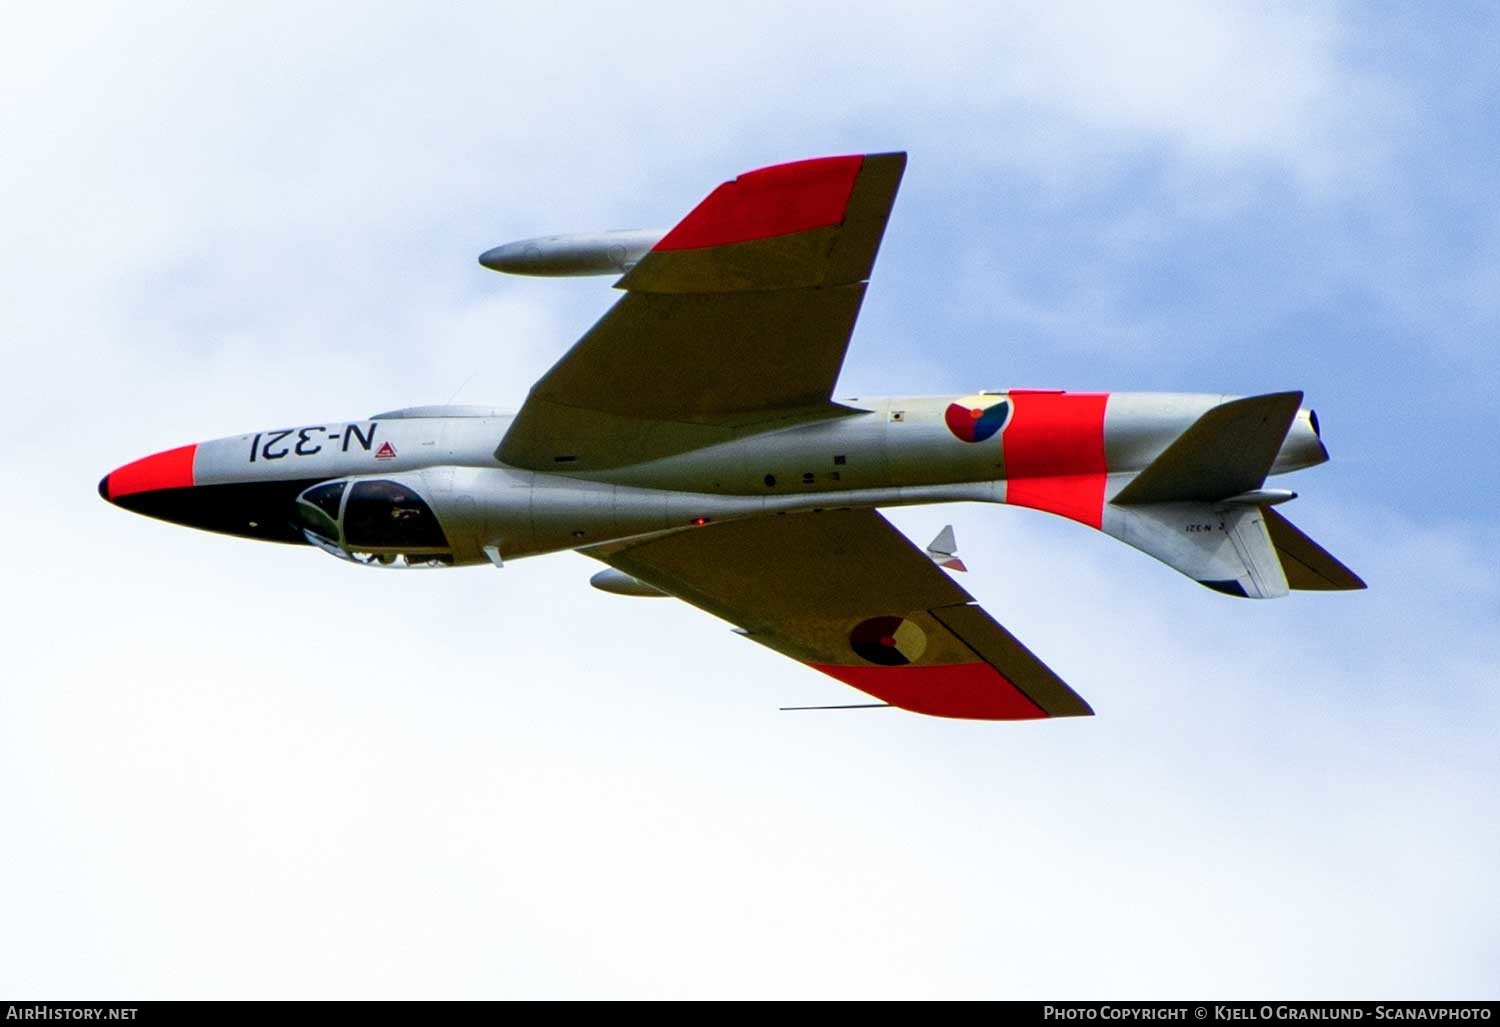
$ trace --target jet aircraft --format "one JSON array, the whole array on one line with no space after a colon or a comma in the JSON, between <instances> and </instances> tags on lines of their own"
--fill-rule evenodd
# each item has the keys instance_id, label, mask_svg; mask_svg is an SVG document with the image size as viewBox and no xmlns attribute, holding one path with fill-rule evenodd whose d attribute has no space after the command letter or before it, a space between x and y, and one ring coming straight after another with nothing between
<instances>
[{"instance_id":1,"label":"jet aircraft","mask_svg":"<svg viewBox=\"0 0 1500 1027\"><path fill-rule=\"evenodd\" d=\"M1112 535L1219 593L1263 600L1298 590L1363 589L1364 582L1284 518L1279 507L1297 494L1266 479L1327 461L1318 419L1297 391L1251 396L1011 389L962 395L834 398L834 390L906 161L903 152L808 159L749 172L719 186L670 230L546 237L500 246L479 257L492 270L535 275L618 274L619 301L537 382L516 414L479 407L429 406L257 431L169 450L123 465L99 482L101 497L131 511L200 529L313 548L361 566L410 569L492 564L571 549L607 564L590 583L625 596L674 596L734 624L742 635L869 694L881 704L944 717L1005 720L1091 715L1090 706L986 611L948 573L963 568L948 528L925 549L912 544L877 511L917 503L985 502L1040 509Z\"/></svg>"}]
</instances>

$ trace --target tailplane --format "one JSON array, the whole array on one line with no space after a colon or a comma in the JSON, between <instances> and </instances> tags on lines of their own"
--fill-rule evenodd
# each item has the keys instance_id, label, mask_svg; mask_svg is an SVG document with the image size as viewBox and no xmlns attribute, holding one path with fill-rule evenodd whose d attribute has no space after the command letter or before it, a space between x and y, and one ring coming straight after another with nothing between
<instances>
[{"instance_id":1,"label":"tailplane","mask_svg":"<svg viewBox=\"0 0 1500 1027\"><path fill-rule=\"evenodd\" d=\"M1287 579L1289 587L1294 590L1359 590L1367 587L1363 580L1285 518L1273 510L1265 509L1266 525Z\"/></svg>"},{"instance_id":2,"label":"tailplane","mask_svg":"<svg viewBox=\"0 0 1500 1027\"><path fill-rule=\"evenodd\" d=\"M1170 502L1216 502L1261 488L1273 465L1302 402L1303 393L1296 391L1243 398L1225 403L1206 412L1110 500L1119 507Z\"/></svg>"},{"instance_id":3,"label":"tailplane","mask_svg":"<svg viewBox=\"0 0 1500 1027\"><path fill-rule=\"evenodd\" d=\"M1292 491L1263 487L1296 417L1303 397L1299 391L1238 399L1211 409L1111 498L1104 512L1102 530L1211 588L1230 595L1251 598L1276 598L1294 590L1362 589L1365 582L1271 508L1296 496Z\"/></svg>"}]
</instances>

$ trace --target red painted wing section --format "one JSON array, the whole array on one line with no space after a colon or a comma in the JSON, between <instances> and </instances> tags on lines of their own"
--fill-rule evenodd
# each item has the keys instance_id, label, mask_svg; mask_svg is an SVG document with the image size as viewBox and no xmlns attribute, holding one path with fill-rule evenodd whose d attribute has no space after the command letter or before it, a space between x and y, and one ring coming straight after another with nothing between
<instances>
[{"instance_id":1,"label":"red painted wing section","mask_svg":"<svg viewBox=\"0 0 1500 1027\"><path fill-rule=\"evenodd\" d=\"M194 444L152 455L126 465L113 472L107 477L105 486L106 498L112 501L125 495L162 489L190 487L194 485L193 471L196 448Z\"/></svg>"},{"instance_id":2,"label":"red painted wing section","mask_svg":"<svg viewBox=\"0 0 1500 1027\"><path fill-rule=\"evenodd\" d=\"M737 179L719 186L653 247L657 250L679 250L725 245L789 234L841 223L864 158L858 155L814 159L772 166L740 175Z\"/></svg>"},{"instance_id":3,"label":"red painted wing section","mask_svg":"<svg viewBox=\"0 0 1500 1027\"><path fill-rule=\"evenodd\" d=\"M1108 394L1079 394L1012 391L1009 396L1015 407L1002 439L1007 480L1007 502L1063 515L1097 529L1101 527L1106 475L1104 420Z\"/></svg>"},{"instance_id":4,"label":"red painted wing section","mask_svg":"<svg viewBox=\"0 0 1500 1027\"><path fill-rule=\"evenodd\" d=\"M955 665L886 667L808 664L813 668L893 705L910 711L936 716L967 719L1004 720L1042 719L1048 716L997 670L986 662Z\"/></svg>"}]
</instances>

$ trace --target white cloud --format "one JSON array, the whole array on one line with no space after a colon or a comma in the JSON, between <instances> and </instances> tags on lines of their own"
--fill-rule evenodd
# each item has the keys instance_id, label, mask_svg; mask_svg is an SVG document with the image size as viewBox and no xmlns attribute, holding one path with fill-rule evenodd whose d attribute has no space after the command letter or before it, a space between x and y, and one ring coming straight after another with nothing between
<instances>
[{"instance_id":1,"label":"white cloud","mask_svg":"<svg viewBox=\"0 0 1500 1027\"><path fill-rule=\"evenodd\" d=\"M1025 21L1012 72L1018 92L1060 112L1074 124L1103 128L1131 138L1155 139L1226 169L1241 160L1259 161L1312 185L1347 176L1379 154L1383 134L1402 112L1392 109L1390 92L1340 61L1339 48L1346 30L1330 10L1296 5L1219 5L1211 8L1192 3L1168 2L1130 8L1101 2L1040 8Z\"/></svg>"}]
</instances>

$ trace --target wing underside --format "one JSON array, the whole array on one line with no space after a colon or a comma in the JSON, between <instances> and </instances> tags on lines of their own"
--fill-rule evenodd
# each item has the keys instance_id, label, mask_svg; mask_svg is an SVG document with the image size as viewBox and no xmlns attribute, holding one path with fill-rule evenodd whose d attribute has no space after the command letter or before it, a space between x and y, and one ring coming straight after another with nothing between
<instances>
[{"instance_id":1,"label":"wing underside","mask_svg":"<svg viewBox=\"0 0 1500 1027\"><path fill-rule=\"evenodd\" d=\"M709 525L639 542L595 547L584 552L738 626L745 636L893 705L916 712L956 718L1009 720L1092 714L1089 706L918 549L873 510L839 510Z\"/></svg>"},{"instance_id":2,"label":"wing underside","mask_svg":"<svg viewBox=\"0 0 1500 1027\"><path fill-rule=\"evenodd\" d=\"M747 426L815 420L845 413L831 398L905 164L904 153L816 159L762 169L720 186L673 229L617 284L625 294L535 386L498 449L498 457L509 465L548 470L565 461L575 471L618 466L728 440Z\"/></svg>"}]
</instances>

